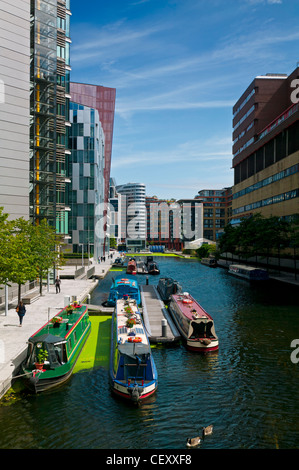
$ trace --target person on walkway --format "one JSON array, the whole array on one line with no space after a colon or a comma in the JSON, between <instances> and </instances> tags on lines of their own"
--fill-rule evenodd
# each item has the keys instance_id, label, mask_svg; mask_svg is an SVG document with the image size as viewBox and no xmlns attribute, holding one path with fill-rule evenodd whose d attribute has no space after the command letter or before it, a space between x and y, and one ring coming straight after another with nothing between
<instances>
[{"instance_id":1,"label":"person on walkway","mask_svg":"<svg viewBox=\"0 0 299 470\"><path fill-rule=\"evenodd\" d=\"M55 279L56 294L59 292L60 292L60 287L61 281L59 277L57 275L56 281Z\"/></svg>"},{"instance_id":2,"label":"person on walkway","mask_svg":"<svg viewBox=\"0 0 299 470\"><path fill-rule=\"evenodd\" d=\"M25 306L21 300L16 309L16 310L18 314L19 318L19 324L20 328L22 325L24 315L25 317L26 310Z\"/></svg>"}]
</instances>

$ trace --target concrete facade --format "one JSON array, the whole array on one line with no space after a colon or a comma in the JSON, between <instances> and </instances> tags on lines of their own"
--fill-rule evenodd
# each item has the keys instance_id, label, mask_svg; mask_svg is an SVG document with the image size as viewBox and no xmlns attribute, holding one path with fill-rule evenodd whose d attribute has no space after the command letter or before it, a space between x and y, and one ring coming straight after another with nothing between
<instances>
[{"instance_id":1,"label":"concrete facade","mask_svg":"<svg viewBox=\"0 0 299 470\"><path fill-rule=\"evenodd\" d=\"M30 0L14 0L13 5L8 1L0 0L0 133L0 207L4 207L4 211L9 214L10 220L20 217L29 218L29 126L30 102Z\"/></svg>"}]
</instances>

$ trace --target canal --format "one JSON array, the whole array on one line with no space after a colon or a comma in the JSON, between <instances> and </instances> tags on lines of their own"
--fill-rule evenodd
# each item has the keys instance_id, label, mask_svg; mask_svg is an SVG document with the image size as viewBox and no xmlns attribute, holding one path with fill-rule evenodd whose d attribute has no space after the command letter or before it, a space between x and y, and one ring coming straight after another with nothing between
<instances>
[{"instance_id":1,"label":"canal","mask_svg":"<svg viewBox=\"0 0 299 470\"><path fill-rule=\"evenodd\" d=\"M248 283L230 276L225 268L213 269L202 265L196 260L162 257L157 260L162 276L174 277L182 284L183 290L190 292L214 318L216 331L219 337L219 353L204 356L189 352L181 345L170 347L154 347L152 351L159 375L159 386L156 394L137 408L112 396L109 389L107 367L98 367L75 373L65 385L58 389L38 396L27 394L19 394L8 405L0 406L0 448L39 449L186 449L186 438L197 436L203 426L214 424L214 432L203 441L199 449L284 449L299 448L299 365L291 361L291 342L299 337L299 306L298 289L281 283L272 283L253 286ZM110 272L93 293L91 303L104 301L110 287L111 279L120 273ZM158 277L149 276L149 283L157 284ZM146 281L145 276L138 275L137 279L143 285Z\"/></svg>"}]
</instances>

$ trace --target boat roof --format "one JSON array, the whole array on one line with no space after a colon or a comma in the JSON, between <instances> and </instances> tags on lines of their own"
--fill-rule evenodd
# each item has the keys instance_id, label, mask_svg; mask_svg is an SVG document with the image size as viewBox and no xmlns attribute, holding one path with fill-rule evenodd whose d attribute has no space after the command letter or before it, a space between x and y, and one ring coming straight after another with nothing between
<instances>
[{"instance_id":1,"label":"boat roof","mask_svg":"<svg viewBox=\"0 0 299 470\"><path fill-rule=\"evenodd\" d=\"M266 270L261 268L250 266L238 264L231 264L229 267L229 269L234 268L240 269L244 269L248 271L258 270L259 271L265 271L266 273Z\"/></svg>"},{"instance_id":2,"label":"boat roof","mask_svg":"<svg viewBox=\"0 0 299 470\"><path fill-rule=\"evenodd\" d=\"M115 311L115 314L117 318L117 338L118 348L121 353L134 357L139 354L145 354L150 353L150 346L142 320L141 314L135 300L122 300L117 300ZM132 328L128 328L126 325L129 315L125 309L130 307L137 322ZM130 342L131 338L136 338L136 337L140 338L141 342Z\"/></svg>"},{"instance_id":3,"label":"boat roof","mask_svg":"<svg viewBox=\"0 0 299 470\"><path fill-rule=\"evenodd\" d=\"M43 341L52 343L51 336L59 340L54 342L60 342L66 340L73 330L83 315L88 311L88 307L85 305L79 305L73 308L73 313L67 315L67 307L65 307L54 316L52 318L58 317L62 317L62 322L58 329L53 329L54 327L51 319L29 338L30 343L40 342L44 342ZM54 334L54 332L59 335L58 337ZM42 339L47 337L49 340ZM68 327L65 326L68 324Z\"/></svg>"},{"instance_id":4,"label":"boat roof","mask_svg":"<svg viewBox=\"0 0 299 470\"><path fill-rule=\"evenodd\" d=\"M116 287L118 285L129 285L138 289L139 288L138 283L135 278L133 278L129 276L122 275L116 277L112 285L112 288Z\"/></svg>"},{"instance_id":5,"label":"boat roof","mask_svg":"<svg viewBox=\"0 0 299 470\"><path fill-rule=\"evenodd\" d=\"M171 296L178 306L184 316L189 320L206 319L213 320L212 318L194 298L188 293L185 292L180 294L175 294Z\"/></svg>"},{"instance_id":6,"label":"boat roof","mask_svg":"<svg viewBox=\"0 0 299 470\"><path fill-rule=\"evenodd\" d=\"M50 344L54 344L63 342L65 339L59 336L56 336L50 333L48 333L41 335L32 337L30 338L30 342L34 344L40 342L44 342Z\"/></svg>"}]
</instances>

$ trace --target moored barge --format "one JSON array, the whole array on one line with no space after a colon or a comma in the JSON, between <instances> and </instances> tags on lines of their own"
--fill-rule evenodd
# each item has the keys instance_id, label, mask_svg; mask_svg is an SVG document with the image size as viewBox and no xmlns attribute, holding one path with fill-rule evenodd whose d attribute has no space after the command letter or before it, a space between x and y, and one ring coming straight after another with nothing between
<instances>
[{"instance_id":1,"label":"moored barge","mask_svg":"<svg viewBox=\"0 0 299 470\"><path fill-rule=\"evenodd\" d=\"M75 304L64 308L33 335L29 338L28 343L27 356L21 365L21 371L26 387L36 393L48 390L61 384L70 378L77 360L88 337L91 329L91 323L89 318L87 306ZM41 363L41 356L43 360Z\"/></svg>"},{"instance_id":2,"label":"moored barge","mask_svg":"<svg viewBox=\"0 0 299 470\"><path fill-rule=\"evenodd\" d=\"M116 305L116 301L128 297L136 301L139 306L141 302L141 298L140 289L137 281L135 278L128 276L119 276L113 279L109 294L109 299L105 302L105 306L113 307Z\"/></svg>"},{"instance_id":3,"label":"moored barge","mask_svg":"<svg viewBox=\"0 0 299 470\"><path fill-rule=\"evenodd\" d=\"M114 394L131 401L136 404L155 393L158 385L158 377L156 367L151 352L150 344L135 300L117 300L115 310L112 318L111 335L110 369L109 373L111 389Z\"/></svg>"},{"instance_id":4,"label":"moored barge","mask_svg":"<svg viewBox=\"0 0 299 470\"><path fill-rule=\"evenodd\" d=\"M169 306L169 310L184 341L188 350L197 352L206 353L217 351L219 347L218 338L215 331L214 322L212 318L189 293L183 292L185 293L172 295Z\"/></svg>"},{"instance_id":5,"label":"moored barge","mask_svg":"<svg viewBox=\"0 0 299 470\"><path fill-rule=\"evenodd\" d=\"M126 271L127 274L131 274L133 275L137 274L137 266L136 262L134 258L131 258L128 263Z\"/></svg>"},{"instance_id":6,"label":"moored barge","mask_svg":"<svg viewBox=\"0 0 299 470\"><path fill-rule=\"evenodd\" d=\"M252 282L262 281L266 281L269 280L269 276L267 271L265 269L257 268L250 266L234 264L229 265L229 274L233 275L240 278L245 279Z\"/></svg>"}]
</instances>

